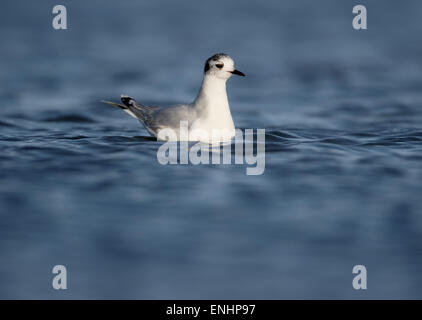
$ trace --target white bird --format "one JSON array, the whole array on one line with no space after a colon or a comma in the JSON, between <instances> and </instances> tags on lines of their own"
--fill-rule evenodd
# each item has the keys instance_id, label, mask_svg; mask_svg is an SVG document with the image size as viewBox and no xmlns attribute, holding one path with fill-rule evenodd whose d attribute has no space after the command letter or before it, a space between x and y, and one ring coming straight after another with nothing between
<instances>
[{"instance_id":1,"label":"white bird","mask_svg":"<svg viewBox=\"0 0 422 320\"><path fill-rule=\"evenodd\" d=\"M214 55L208 59L205 64L203 81L199 92L193 103L187 104L180 104L167 107L153 106L147 106L139 103L129 96L123 95L121 97L122 104L106 101L103 102L119 107L142 123L150 134L160 140L199 141L208 143L217 141L226 142L231 140L235 134L235 129L229 106L226 89L226 81L233 75L246 76L243 73L235 69L233 60L226 54L220 53ZM188 133L184 132L183 128L187 128Z\"/></svg>"}]
</instances>

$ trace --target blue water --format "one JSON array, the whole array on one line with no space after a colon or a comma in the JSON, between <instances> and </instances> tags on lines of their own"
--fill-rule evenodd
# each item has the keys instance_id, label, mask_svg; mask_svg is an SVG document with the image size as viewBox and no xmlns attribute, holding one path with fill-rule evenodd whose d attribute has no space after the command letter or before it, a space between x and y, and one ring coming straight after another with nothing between
<instances>
[{"instance_id":1,"label":"blue water","mask_svg":"<svg viewBox=\"0 0 422 320\"><path fill-rule=\"evenodd\" d=\"M422 298L422 40L422 5L420 1L359 1L368 8L368 31L355 31L352 27L352 8L356 1L231 1L60 1L67 9L69 30L55 31L51 26L53 1L29 1L1 2L0 8L0 298L239 298L273 299L290 298ZM247 77L230 79L228 91L233 117L237 128L266 128L266 170L262 176L246 176L246 165L159 165L156 156L161 143L145 138L147 133L138 122L119 110L100 103L99 99L116 100L124 92L145 103L167 104L192 101L200 85L204 60L216 52L228 52ZM54 291L51 285L53 265L66 265L68 274L68 291ZM352 289L352 266L363 263L368 271L368 290Z\"/></svg>"}]
</instances>

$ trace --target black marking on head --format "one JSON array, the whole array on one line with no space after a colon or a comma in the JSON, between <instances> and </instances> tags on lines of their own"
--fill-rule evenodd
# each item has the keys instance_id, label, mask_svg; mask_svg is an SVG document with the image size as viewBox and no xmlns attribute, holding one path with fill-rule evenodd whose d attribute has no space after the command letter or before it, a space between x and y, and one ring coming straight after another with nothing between
<instances>
[{"instance_id":1,"label":"black marking on head","mask_svg":"<svg viewBox=\"0 0 422 320\"><path fill-rule=\"evenodd\" d=\"M205 74L210 68L210 65L208 60L205 64L204 71Z\"/></svg>"},{"instance_id":2,"label":"black marking on head","mask_svg":"<svg viewBox=\"0 0 422 320\"><path fill-rule=\"evenodd\" d=\"M221 58L228 57L228 55L224 53L219 53L215 54L206 61L214 60L212 61L217 61L221 59Z\"/></svg>"},{"instance_id":3,"label":"black marking on head","mask_svg":"<svg viewBox=\"0 0 422 320\"><path fill-rule=\"evenodd\" d=\"M205 74L210 68L210 62L213 61L219 61L221 58L228 57L228 55L223 53L219 53L215 54L209 58L207 60L205 64L204 71ZM219 67L220 68L218 64L217 67ZM223 64L222 66L224 66Z\"/></svg>"}]
</instances>

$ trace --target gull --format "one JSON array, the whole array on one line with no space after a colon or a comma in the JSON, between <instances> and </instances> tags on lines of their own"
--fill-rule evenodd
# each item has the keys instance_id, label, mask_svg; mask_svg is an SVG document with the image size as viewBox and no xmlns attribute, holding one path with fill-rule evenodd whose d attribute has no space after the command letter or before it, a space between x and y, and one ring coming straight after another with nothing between
<instances>
[{"instance_id":1,"label":"gull","mask_svg":"<svg viewBox=\"0 0 422 320\"><path fill-rule=\"evenodd\" d=\"M209 143L217 141L226 142L231 140L235 135L235 127L231 114L226 89L226 82L233 75L245 76L245 74L235 69L233 59L226 54L222 53L217 53L205 61L204 74L202 84L198 94L193 102L189 104L180 104L164 107L152 105L150 106L144 105L138 102L131 97L126 95L121 95L121 100L122 104L103 100L102 102L118 107L142 123L151 136L155 137L159 140L170 141L197 141Z\"/></svg>"}]
</instances>

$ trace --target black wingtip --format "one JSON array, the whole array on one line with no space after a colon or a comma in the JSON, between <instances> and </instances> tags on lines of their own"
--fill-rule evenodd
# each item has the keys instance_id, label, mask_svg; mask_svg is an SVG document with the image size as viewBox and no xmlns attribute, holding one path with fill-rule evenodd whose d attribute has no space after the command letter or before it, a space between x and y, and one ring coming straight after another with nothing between
<instances>
[{"instance_id":1,"label":"black wingtip","mask_svg":"<svg viewBox=\"0 0 422 320\"><path fill-rule=\"evenodd\" d=\"M121 99L122 103L126 104L124 105L129 105L133 99L129 96L123 95L121 95Z\"/></svg>"}]
</instances>

